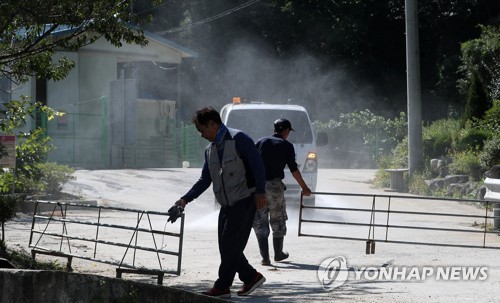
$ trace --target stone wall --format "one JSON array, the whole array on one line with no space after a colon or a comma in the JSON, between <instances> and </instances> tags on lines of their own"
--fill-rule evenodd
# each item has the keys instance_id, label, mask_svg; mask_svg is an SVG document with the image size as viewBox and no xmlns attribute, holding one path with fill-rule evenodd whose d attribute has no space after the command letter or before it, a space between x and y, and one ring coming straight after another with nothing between
<instances>
[{"instance_id":1,"label":"stone wall","mask_svg":"<svg viewBox=\"0 0 500 303\"><path fill-rule=\"evenodd\" d=\"M106 303L111 302L176 303L205 302L214 303L227 301L166 286L156 285L107 277L59 271L40 271L32 270L0 269L0 302L19 303L39 302L64 303L71 302L101 302Z\"/></svg>"}]
</instances>

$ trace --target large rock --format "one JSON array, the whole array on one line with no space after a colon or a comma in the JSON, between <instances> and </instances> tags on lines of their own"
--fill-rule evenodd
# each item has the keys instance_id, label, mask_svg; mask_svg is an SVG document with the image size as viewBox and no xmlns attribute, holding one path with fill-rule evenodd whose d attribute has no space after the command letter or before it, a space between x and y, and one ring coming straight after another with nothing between
<instances>
[{"instance_id":1,"label":"large rock","mask_svg":"<svg viewBox=\"0 0 500 303\"><path fill-rule=\"evenodd\" d=\"M485 173L485 177L495 179L500 179L500 165L494 165L490 170Z\"/></svg>"},{"instance_id":2,"label":"large rock","mask_svg":"<svg viewBox=\"0 0 500 303\"><path fill-rule=\"evenodd\" d=\"M438 173L438 163L439 159L431 159L430 162L431 171L434 173Z\"/></svg>"},{"instance_id":3,"label":"large rock","mask_svg":"<svg viewBox=\"0 0 500 303\"><path fill-rule=\"evenodd\" d=\"M444 178L449 172L448 163L450 162L446 159L431 159L430 162L431 171L434 175L438 175L442 178Z\"/></svg>"},{"instance_id":4,"label":"large rock","mask_svg":"<svg viewBox=\"0 0 500 303\"><path fill-rule=\"evenodd\" d=\"M451 197L455 196L459 196L460 192L461 192L462 188L463 185L458 183L452 183L447 187L447 191L446 196Z\"/></svg>"},{"instance_id":5,"label":"large rock","mask_svg":"<svg viewBox=\"0 0 500 303\"><path fill-rule=\"evenodd\" d=\"M444 178L436 178L438 179L434 179L426 181L427 184L430 191L433 192L434 192L443 188L444 188Z\"/></svg>"},{"instance_id":6,"label":"large rock","mask_svg":"<svg viewBox=\"0 0 500 303\"><path fill-rule=\"evenodd\" d=\"M444 179L444 185L446 188L450 186L449 185L456 183L465 183L469 181L469 176L467 175L447 175Z\"/></svg>"},{"instance_id":7,"label":"large rock","mask_svg":"<svg viewBox=\"0 0 500 303\"><path fill-rule=\"evenodd\" d=\"M487 190L487 187L485 185L481 185L477 190L476 197L476 199L483 200L484 200L485 195Z\"/></svg>"}]
</instances>

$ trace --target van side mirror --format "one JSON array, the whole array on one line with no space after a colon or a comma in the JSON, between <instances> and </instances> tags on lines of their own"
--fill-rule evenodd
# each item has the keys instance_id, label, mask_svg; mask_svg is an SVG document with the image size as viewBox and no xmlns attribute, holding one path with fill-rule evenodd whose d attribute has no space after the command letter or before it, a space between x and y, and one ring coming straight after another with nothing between
<instances>
[{"instance_id":1,"label":"van side mirror","mask_svg":"<svg viewBox=\"0 0 500 303\"><path fill-rule=\"evenodd\" d=\"M328 144L328 137L326 133L327 132L319 132L317 135L316 145L319 146L323 146Z\"/></svg>"}]
</instances>

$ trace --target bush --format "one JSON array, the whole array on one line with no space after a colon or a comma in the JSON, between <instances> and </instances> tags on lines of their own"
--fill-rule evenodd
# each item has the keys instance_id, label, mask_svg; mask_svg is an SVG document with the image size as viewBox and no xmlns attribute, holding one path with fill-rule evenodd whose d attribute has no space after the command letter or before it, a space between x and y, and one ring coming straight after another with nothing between
<instances>
[{"instance_id":1,"label":"bush","mask_svg":"<svg viewBox=\"0 0 500 303\"><path fill-rule=\"evenodd\" d=\"M5 237L5 233L4 224L8 221L15 217L17 208L18 202L24 200L24 195L16 194L2 194L0 197L0 220L2 233L2 237L0 242L4 242Z\"/></svg>"},{"instance_id":2,"label":"bush","mask_svg":"<svg viewBox=\"0 0 500 303\"><path fill-rule=\"evenodd\" d=\"M16 136L16 164L15 173L0 171L0 192L9 192L14 185L16 192L26 192L25 188L20 180L24 180L30 183L29 187L35 187L37 191L41 190L39 182L41 180L40 171L37 167L37 163L45 161L48 152L52 150L53 146L49 144L50 138L46 136L42 128L38 128L28 132L18 133ZM28 117L34 117L37 112L41 112L46 114L49 120L62 114L45 106L38 102L32 103L29 97L21 97L21 100L12 100L6 103L3 103L0 109L0 132L13 135L18 127L23 127L26 123ZM2 146L0 153L3 157L4 151ZM15 174L16 180L13 179Z\"/></svg>"},{"instance_id":3,"label":"bush","mask_svg":"<svg viewBox=\"0 0 500 303\"><path fill-rule=\"evenodd\" d=\"M479 158L480 164L483 168L487 170L491 168L492 166L500 164L500 135L497 135L489 139L485 144L482 151L479 154Z\"/></svg>"},{"instance_id":4,"label":"bush","mask_svg":"<svg viewBox=\"0 0 500 303\"><path fill-rule=\"evenodd\" d=\"M490 137L490 132L486 130L478 128L468 127L460 132L456 142L453 148L456 151L463 151L473 149L482 149L486 140Z\"/></svg>"},{"instance_id":5,"label":"bush","mask_svg":"<svg viewBox=\"0 0 500 303\"><path fill-rule=\"evenodd\" d=\"M45 184L45 193L50 195L60 193L64 185L71 180L77 179L72 175L75 171L75 169L66 165L62 165L52 162L38 163L37 166L41 173L41 178L40 182Z\"/></svg>"},{"instance_id":6,"label":"bush","mask_svg":"<svg viewBox=\"0 0 500 303\"><path fill-rule=\"evenodd\" d=\"M390 186L390 174L383 169L379 169L376 173L373 182L373 186L376 188L389 188Z\"/></svg>"},{"instance_id":7,"label":"bush","mask_svg":"<svg viewBox=\"0 0 500 303\"><path fill-rule=\"evenodd\" d=\"M425 181L425 178L423 174L419 173L413 173L410 178L409 181L408 189L410 193L417 195L425 196L429 196L432 194L431 193L427 184Z\"/></svg>"},{"instance_id":8,"label":"bush","mask_svg":"<svg viewBox=\"0 0 500 303\"><path fill-rule=\"evenodd\" d=\"M482 121L481 120L481 125L487 130L491 132L496 133L500 132L500 100L494 100L491 108L487 110Z\"/></svg>"},{"instance_id":9,"label":"bush","mask_svg":"<svg viewBox=\"0 0 500 303\"><path fill-rule=\"evenodd\" d=\"M450 172L454 174L458 174L469 175L474 180L479 180L481 176L482 171L480 161L478 156L478 152L474 150L466 150L458 152L451 154L452 162L450 166Z\"/></svg>"},{"instance_id":10,"label":"bush","mask_svg":"<svg viewBox=\"0 0 500 303\"><path fill-rule=\"evenodd\" d=\"M489 102L490 102L487 92L480 79L477 71L473 69L470 73L471 75L470 81L470 85L468 89L466 100L466 105L462 117L462 125L464 125L468 120L472 120L473 118L482 119L486 111L490 106Z\"/></svg>"},{"instance_id":11,"label":"bush","mask_svg":"<svg viewBox=\"0 0 500 303\"><path fill-rule=\"evenodd\" d=\"M60 193L64 185L69 181L76 179L72 175L75 170L68 166L59 164L52 162L47 162L43 163L39 163L35 164L33 171L37 171L36 177L29 178L24 175L20 176L18 182L18 188L22 188L23 192L33 195L56 195Z\"/></svg>"},{"instance_id":12,"label":"bush","mask_svg":"<svg viewBox=\"0 0 500 303\"><path fill-rule=\"evenodd\" d=\"M39 128L29 133L18 137L18 144L16 148L16 176L23 176L29 179L40 180L40 172L36 165L45 161L48 153L53 150L53 146L49 144L50 138L45 136L43 129Z\"/></svg>"},{"instance_id":13,"label":"bush","mask_svg":"<svg viewBox=\"0 0 500 303\"><path fill-rule=\"evenodd\" d=\"M408 138L404 138L394 149L392 155L391 164L389 164L387 168L397 168L408 167Z\"/></svg>"},{"instance_id":14,"label":"bush","mask_svg":"<svg viewBox=\"0 0 500 303\"><path fill-rule=\"evenodd\" d=\"M359 158L363 158L362 162L375 163L382 154L389 154L396 144L405 137L407 128L406 123L406 116L403 112L397 117L392 120L374 114L367 109L359 111L345 114L340 114L338 119L327 122L314 121L313 126L316 132L326 132L330 142L335 142L335 148L345 154L357 154Z\"/></svg>"},{"instance_id":15,"label":"bush","mask_svg":"<svg viewBox=\"0 0 500 303\"><path fill-rule=\"evenodd\" d=\"M452 150L453 142L459 137L460 125L460 121L455 119L441 119L443 120L438 120L427 126L423 127L423 150L426 160L436 158L440 158L448 154Z\"/></svg>"},{"instance_id":16,"label":"bush","mask_svg":"<svg viewBox=\"0 0 500 303\"><path fill-rule=\"evenodd\" d=\"M17 268L27 269L46 270L57 270L61 271L66 268L62 266L56 261L37 261L32 258L30 253L23 250L14 250L8 249L4 243L0 241L0 257L7 259L11 263Z\"/></svg>"},{"instance_id":17,"label":"bush","mask_svg":"<svg viewBox=\"0 0 500 303\"><path fill-rule=\"evenodd\" d=\"M12 191L12 187L15 181L14 180L14 176L11 172L7 172L0 170L0 194L3 193L8 193Z\"/></svg>"}]
</instances>

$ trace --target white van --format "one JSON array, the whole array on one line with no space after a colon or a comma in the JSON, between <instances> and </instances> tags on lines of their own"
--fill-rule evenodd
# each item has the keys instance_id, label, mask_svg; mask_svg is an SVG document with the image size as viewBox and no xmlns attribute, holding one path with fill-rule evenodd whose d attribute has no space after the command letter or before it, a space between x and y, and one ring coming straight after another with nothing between
<instances>
[{"instance_id":1,"label":"white van","mask_svg":"<svg viewBox=\"0 0 500 303\"><path fill-rule=\"evenodd\" d=\"M291 131L287 140L293 144L296 152L296 161L303 178L313 193L316 189L318 164L317 157L317 144L316 139L307 110L303 107L298 105L284 104L269 104L260 102L240 103L237 101L226 105L221 109L220 113L223 123L228 127L242 130L246 133L256 142L260 138L272 135L274 132L274 121L280 118L284 118L290 121L292 126L295 131ZM283 181L288 189L285 192L288 197L292 197L300 199L300 187L291 174L288 168L285 168L285 178ZM326 134L322 133L318 139L318 145L324 145L327 143ZM307 200L314 202L314 196Z\"/></svg>"}]
</instances>

